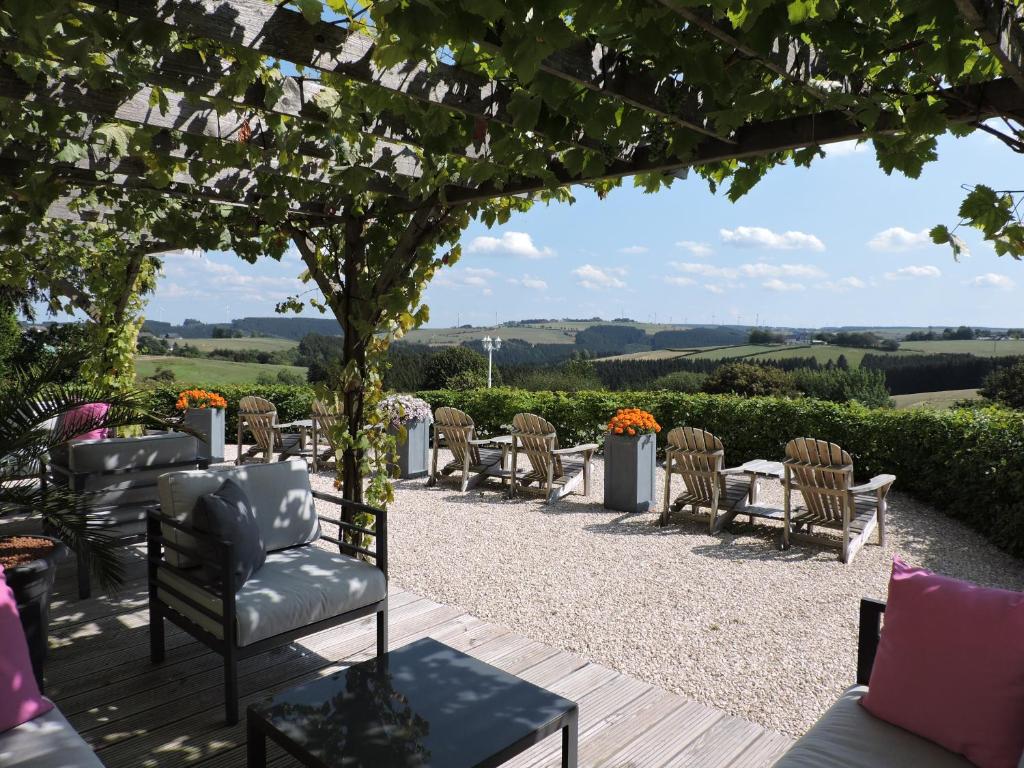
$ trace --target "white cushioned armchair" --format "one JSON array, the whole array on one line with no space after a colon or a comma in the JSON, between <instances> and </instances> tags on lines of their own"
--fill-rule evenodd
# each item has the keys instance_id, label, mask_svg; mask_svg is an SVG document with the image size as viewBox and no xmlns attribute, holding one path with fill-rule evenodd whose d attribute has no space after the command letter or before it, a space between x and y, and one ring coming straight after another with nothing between
<instances>
[{"instance_id":1,"label":"white cushioned armchair","mask_svg":"<svg viewBox=\"0 0 1024 768\"><path fill-rule=\"evenodd\" d=\"M219 469L172 472L159 477L160 508L151 510L148 528L151 659L158 664L164 657L164 618L174 623L224 657L226 720L230 724L238 720L237 662L305 635L376 613L378 654L387 651L387 545L385 512L311 489L305 463L299 460ZM263 541L267 561L237 589L232 544L195 529L193 515L198 498L217 490L227 478L233 480L246 493ZM317 515L314 498L339 505L338 518ZM373 529L358 526L352 520L356 512L374 516ZM336 538L321 531L321 523L339 530ZM212 567L220 576L211 582L208 572ZM364 546L366 536L374 539L375 547Z\"/></svg>"}]
</instances>

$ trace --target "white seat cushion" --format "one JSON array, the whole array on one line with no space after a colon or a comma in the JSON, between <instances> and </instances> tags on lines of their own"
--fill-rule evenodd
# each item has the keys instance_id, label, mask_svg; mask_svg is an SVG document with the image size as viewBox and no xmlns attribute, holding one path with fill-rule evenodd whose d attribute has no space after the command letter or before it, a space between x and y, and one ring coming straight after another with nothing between
<instances>
[{"instance_id":1,"label":"white seat cushion","mask_svg":"<svg viewBox=\"0 0 1024 768\"><path fill-rule=\"evenodd\" d=\"M898 727L876 718L860 706L859 701L868 690L866 686L853 686L847 690L803 737L775 763L775 768L908 768L915 766L934 768L971 768L972 764L964 757Z\"/></svg>"},{"instance_id":2,"label":"white seat cushion","mask_svg":"<svg viewBox=\"0 0 1024 768\"><path fill-rule=\"evenodd\" d=\"M54 708L49 712L0 734L0 766L7 768L103 768L102 764L90 747L72 727L58 709Z\"/></svg>"},{"instance_id":3,"label":"white seat cushion","mask_svg":"<svg viewBox=\"0 0 1024 768\"><path fill-rule=\"evenodd\" d=\"M374 603L387 597L387 581L379 568L362 561L312 545L305 545L268 554L264 565L243 586L236 595L236 625L238 645L243 647L273 636ZM157 580L178 590L220 615L220 598L199 588L167 568L160 568ZM216 621L188 606L164 590L160 590L160 599L218 637L222 636L221 627Z\"/></svg>"}]
</instances>

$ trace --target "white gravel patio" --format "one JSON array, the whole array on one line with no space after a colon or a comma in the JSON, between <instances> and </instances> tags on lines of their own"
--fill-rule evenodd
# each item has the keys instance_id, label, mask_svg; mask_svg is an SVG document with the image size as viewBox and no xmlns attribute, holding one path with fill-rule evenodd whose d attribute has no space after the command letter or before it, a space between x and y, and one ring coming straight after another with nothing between
<instances>
[{"instance_id":1,"label":"white gravel patio","mask_svg":"<svg viewBox=\"0 0 1024 768\"><path fill-rule=\"evenodd\" d=\"M887 545L883 551L873 539L849 566L838 562L836 550L798 544L783 553L776 545L777 527L740 525L714 537L698 524L676 523L660 529L655 512L629 515L602 508L603 462L596 459L591 498L575 495L546 506L535 493L508 500L496 482L462 494L451 479L427 489L424 479L398 481L389 519L390 575L401 586L527 636L576 653L653 684L787 734L801 735L854 679L858 604L861 596L885 597L892 554L900 553L908 562L986 585L1024 590L1024 563L1002 553L971 530L896 490L890 496ZM781 485L764 481L760 503L781 503ZM332 488L333 470L323 471L312 480L322 489ZM664 477L658 469L659 492Z\"/></svg>"}]
</instances>

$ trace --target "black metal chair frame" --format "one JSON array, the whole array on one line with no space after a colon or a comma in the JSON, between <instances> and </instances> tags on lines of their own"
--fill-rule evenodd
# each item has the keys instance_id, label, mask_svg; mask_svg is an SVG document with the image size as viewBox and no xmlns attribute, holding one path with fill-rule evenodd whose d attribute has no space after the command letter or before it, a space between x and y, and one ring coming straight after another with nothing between
<instances>
[{"instance_id":1,"label":"black metal chair frame","mask_svg":"<svg viewBox=\"0 0 1024 768\"><path fill-rule=\"evenodd\" d=\"M65 485L77 496L81 496L87 505L88 493L84 490L89 477L129 475L136 473L156 471L171 471L189 469L206 469L209 465L209 459L196 458L188 461L146 465L100 471L74 472L61 465L53 463L41 465L41 474L40 481L44 490L47 488L47 468L54 479L55 486L57 475L63 476ZM84 544L76 549L78 593L80 600L91 597L90 558L88 547ZM145 541L147 536L145 524L142 530L136 533L122 534L114 537L124 546ZM149 507L152 501L133 504L115 505L99 508L99 512L122 507ZM155 478L150 482L138 485L134 488L156 488L158 480Z\"/></svg>"},{"instance_id":2,"label":"black metal chair frame","mask_svg":"<svg viewBox=\"0 0 1024 768\"><path fill-rule=\"evenodd\" d=\"M886 609L886 602L871 598L862 598L860 605L858 640L857 673L856 683L860 685L868 685L877 651L880 638L882 622L882 616Z\"/></svg>"},{"instance_id":3,"label":"black metal chair frame","mask_svg":"<svg viewBox=\"0 0 1024 768\"><path fill-rule=\"evenodd\" d=\"M377 654L382 656L388 649L387 598L348 612L288 631L243 647L237 646L233 544L163 515L156 507L150 509L147 518L150 653L153 664L163 662L165 650L163 619L168 620L223 657L226 724L232 725L238 722L238 662L289 643L295 639L375 614ZM341 553L354 557L363 556L371 558L387 580L387 517L385 511L318 491L312 491L314 498L334 503L349 513L360 512L374 515L375 529L358 526L344 519L344 513L336 520L318 515L320 522L339 527L338 538L321 533L320 538L337 545ZM218 597L221 603L219 614L165 582L158 582L158 568L167 568L177 576ZM159 591L165 592L220 625L221 637L215 635L160 599ZM212 567L221 576L213 581L203 578L203 569L183 569L170 565L163 558L165 548ZM162 528L164 524L201 542L199 547L182 545L165 539ZM361 546L363 535L375 538L375 550ZM215 553L212 557L200 550Z\"/></svg>"}]
</instances>

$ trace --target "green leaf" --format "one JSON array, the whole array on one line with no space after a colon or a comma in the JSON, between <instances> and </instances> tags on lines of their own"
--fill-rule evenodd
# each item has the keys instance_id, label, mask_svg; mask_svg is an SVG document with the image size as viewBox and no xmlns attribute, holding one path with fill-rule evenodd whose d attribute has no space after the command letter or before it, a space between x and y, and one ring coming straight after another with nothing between
<instances>
[{"instance_id":1,"label":"green leaf","mask_svg":"<svg viewBox=\"0 0 1024 768\"><path fill-rule=\"evenodd\" d=\"M124 125L116 123L106 123L96 128L93 133L93 136L102 139L109 150L112 156L118 157L126 155L134 130Z\"/></svg>"},{"instance_id":2,"label":"green leaf","mask_svg":"<svg viewBox=\"0 0 1024 768\"><path fill-rule=\"evenodd\" d=\"M320 21L323 8L321 0L295 0L302 14L308 23L314 24Z\"/></svg>"}]
</instances>

